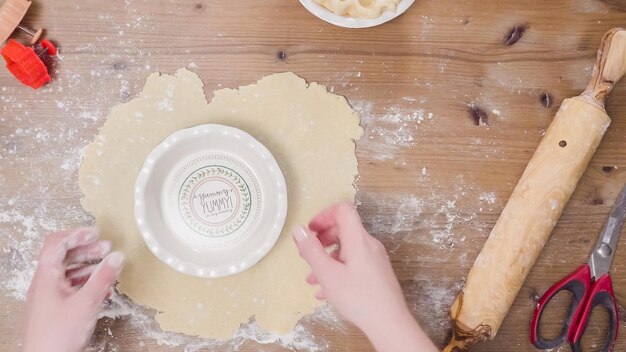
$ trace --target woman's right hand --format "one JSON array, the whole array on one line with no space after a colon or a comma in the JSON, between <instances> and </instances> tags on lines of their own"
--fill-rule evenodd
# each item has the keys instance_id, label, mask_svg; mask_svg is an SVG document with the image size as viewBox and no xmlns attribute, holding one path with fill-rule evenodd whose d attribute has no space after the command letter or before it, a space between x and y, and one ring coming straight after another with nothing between
<instances>
[{"instance_id":1,"label":"woman's right hand","mask_svg":"<svg viewBox=\"0 0 626 352\"><path fill-rule=\"evenodd\" d=\"M384 246L364 229L358 213L352 204L344 202L330 207L312 219L307 228L300 228L293 235L301 255L313 270L306 280L309 284L322 286L315 296L319 299L327 299L345 319L353 323L365 333L378 351L437 351L412 316L410 312ZM334 245L336 250L329 254L326 249Z\"/></svg>"}]
</instances>

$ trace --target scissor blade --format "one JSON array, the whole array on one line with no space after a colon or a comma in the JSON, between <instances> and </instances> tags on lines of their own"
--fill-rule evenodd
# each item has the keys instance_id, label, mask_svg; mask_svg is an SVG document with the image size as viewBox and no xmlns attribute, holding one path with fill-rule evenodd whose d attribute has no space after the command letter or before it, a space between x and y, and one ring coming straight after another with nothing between
<instances>
[{"instance_id":1,"label":"scissor blade","mask_svg":"<svg viewBox=\"0 0 626 352\"><path fill-rule=\"evenodd\" d=\"M588 263L590 267L592 277L596 279L609 272L610 268L624 224L626 217L626 185L617 198L609 217L601 233L598 241Z\"/></svg>"}]
</instances>

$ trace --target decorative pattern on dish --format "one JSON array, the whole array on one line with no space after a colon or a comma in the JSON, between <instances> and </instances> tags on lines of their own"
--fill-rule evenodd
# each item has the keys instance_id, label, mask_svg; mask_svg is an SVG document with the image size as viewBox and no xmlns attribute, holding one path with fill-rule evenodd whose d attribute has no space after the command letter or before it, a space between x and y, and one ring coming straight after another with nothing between
<instances>
[{"instance_id":1,"label":"decorative pattern on dish","mask_svg":"<svg viewBox=\"0 0 626 352\"><path fill-rule=\"evenodd\" d=\"M186 224L199 234L214 237L221 237L233 233L241 227L249 215L251 206L251 192L244 179L234 170L217 165L209 165L193 172L184 182L179 193L179 210Z\"/></svg>"},{"instance_id":2,"label":"decorative pattern on dish","mask_svg":"<svg viewBox=\"0 0 626 352\"><path fill-rule=\"evenodd\" d=\"M400 0L313 0L317 3L323 6L337 15L358 18L364 18L371 19L380 17L384 11L395 11L396 7Z\"/></svg>"},{"instance_id":3,"label":"decorative pattern on dish","mask_svg":"<svg viewBox=\"0 0 626 352\"><path fill-rule=\"evenodd\" d=\"M246 164L227 154L211 153L194 157L187 162L183 162L184 166L167 181L168 187L168 195L164 200L164 212L172 231L180 232L184 226L201 237L192 240L205 247L216 248L230 246L248 237L256 227L257 222L261 215L262 207L262 199L261 188L255 175Z\"/></svg>"}]
</instances>

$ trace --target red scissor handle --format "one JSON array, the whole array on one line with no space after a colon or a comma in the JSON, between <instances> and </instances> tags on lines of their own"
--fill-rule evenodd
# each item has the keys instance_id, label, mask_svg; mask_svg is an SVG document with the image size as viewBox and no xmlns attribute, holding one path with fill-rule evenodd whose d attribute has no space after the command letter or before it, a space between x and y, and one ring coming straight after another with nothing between
<instances>
[{"instance_id":1,"label":"red scissor handle","mask_svg":"<svg viewBox=\"0 0 626 352\"><path fill-rule=\"evenodd\" d=\"M582 352L580 343L587 327L591 313L596 306L603 306L609 311L609 329L606 342L601 351L612 351L617 338L618 328L618 315L616 301L614 295L611 277L609 272L599 278L592 286L588 296L589 298L584 305L583 312L578 324L570 337L573 352Z\"/></svg>"},{"instance_id":2,"label":"red scissor handle","mask_svg":"<svg viewBox=\"0 0 626 352\"><path fill-rule=\"evenodd\" d=\"M531 341L533 345L539 349L553 349L565 343L575 332L578 320L583 310L586 296L590 290L591 282L591 275L589 266L585 263L575 271L552 286L538 301L531 323ZM540 322L544 309L550 300L561 291L568 291L573 294L572 305L571 305L560 335L553 339L543 339L539 330Z\"/></svg>"}]
</instances>

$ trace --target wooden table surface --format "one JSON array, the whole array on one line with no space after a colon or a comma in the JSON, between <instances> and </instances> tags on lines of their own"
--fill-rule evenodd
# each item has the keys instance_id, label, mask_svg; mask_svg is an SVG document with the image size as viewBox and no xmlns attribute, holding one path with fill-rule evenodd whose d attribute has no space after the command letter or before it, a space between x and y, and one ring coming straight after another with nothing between
<instances>
[{"instance_id":1,"label":"wooden table surface","mask_svg":"<svg viewBox=\"0 0 626 352\"><path fill-rule=\"evenodd\" d=\"M360 211L369 230L386 244L412 311L440 347L450 334L447 312L484 241L563 98L579 94L588 82L602 34L610 28L626 24L626 2L619 0L478 0L474 1L420 0L396 21L371 29L352 30L335 27L316 19L295 0L236 1L184 0L69 1L36 1L24 22L31 26L47 28L49 37L61 44L61 55L53 66L53 82L38 92L22 86L4 69L0 69L0 255L0 302L0 351L18 350L25 282L19 282L20 268L28 267L41 237L49 230L91 223L90 217L82 211L76 177L82 149L96 134L112 107L137 95L150 72L173 73L177 68L188 67L204 80L209 99L215 88L244 86L274 72L292 71L310 81L320 82L344 97L361 113L366 134L357 145L360 175L358 182ZM614 121L540 258L516 300L496 339L476 346L475 351L531 351L528 327L536 296L586 260L620 187L626 180L626 82L616 86L606 108ZM160 346L127 319L102 320L94 340L94 351L179 351L186 346ZM311 318L305 324L319 351L372 351L365 337L347 324ZM618 250L612 269L618 302L626 304L626 249ZM244 351L306 350L296 344L290 347L245 341L238 349ZM589 331L586 343L598 350L603 334L600 313ZM626 350L626 334L620 334L616 350ZM509 35L517 27L524 35L512 44ZM474 117L484 113L485 119L476 125ZM213 350L232 350L224 344Z\"/></svg>"}]
</instances>

